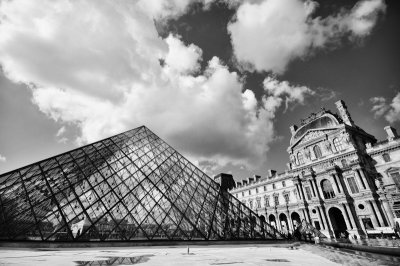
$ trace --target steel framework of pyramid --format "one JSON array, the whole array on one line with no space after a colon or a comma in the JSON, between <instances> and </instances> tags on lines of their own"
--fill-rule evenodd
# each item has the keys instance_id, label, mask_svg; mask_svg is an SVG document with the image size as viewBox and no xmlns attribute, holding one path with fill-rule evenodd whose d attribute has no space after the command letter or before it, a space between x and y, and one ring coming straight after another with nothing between
<instances>
[{"instance_id":1,"label":"steel framework of pyramid","mask_svg":"<svg viewBox=\"0 0 400 266\"><path fill-rule=\"evenodd\" d=\"M267 239L279 238L280 234L243 204L226 191L222 190L220 185L201 171L147 128L143 126L30 165L7 173L0 176L0 240L77 241L193 240Z\"/></svg>"}]
</instances>

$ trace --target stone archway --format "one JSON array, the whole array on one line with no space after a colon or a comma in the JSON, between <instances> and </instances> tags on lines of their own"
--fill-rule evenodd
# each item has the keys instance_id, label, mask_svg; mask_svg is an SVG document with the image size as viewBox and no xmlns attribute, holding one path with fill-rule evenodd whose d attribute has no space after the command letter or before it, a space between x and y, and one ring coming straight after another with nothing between
<instances>
[{"instance_id":1,"label":"stone archway","mask_svg":"<svg viewBox=\"0 0 400 266\"><path fill-rule=\"evenodd\" d=\"M329 218L331 222L335 237L338 238L340 237L341 233L344 233L346 236L347 234L347 228L346 224L345 219L342 212L339 208L335 207L331 207L328 212L329 216Z\"/></svg>"},{"instance_id":2,"label":"stone archway","mask_svg":"<svg viewBox=\"0 0 400 266\"><path fill-rule=\"evenodd\" d=\"M283 232L289 232L288 220L286 215L283 213L282 212L279 216L279 221Z\"/></svg>"},{"instance_id":3,"label":"stone archway","mask_svg":"<svg viewBox=\"0 0 400 266\"><path fill-rule=\"evenodd\" d=\"M292 212L291 217L291 219L293 224L293 228L294 230L301 224L301 220L300 215L296 212Z\"/></svg>"},{"instance_id":4,"label":"stone archway","mask_svg":"<svg viewBox=\"0 0 400 266\"><path fill-rule=\"evenodd\" d=\"M266 222L266 219L264 215L259 215L260 219L262 222Z\"/></svg>"},{"instance_id":5,"label":"stone archway","mask_svg":"<svg viewBox=\"0 0 400 266\"><path fill-rule=\"evenodd\" d=\"M269 224L276 229L277 229L277 226L275 216L272 214L270 214L268 218L269 220Z\"/></svg>"}]
</instances>

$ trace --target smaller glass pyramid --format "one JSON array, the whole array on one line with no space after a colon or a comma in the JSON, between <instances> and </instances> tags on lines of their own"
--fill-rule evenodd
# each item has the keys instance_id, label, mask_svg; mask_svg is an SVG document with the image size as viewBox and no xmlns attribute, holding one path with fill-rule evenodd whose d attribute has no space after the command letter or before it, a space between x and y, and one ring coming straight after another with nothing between
<instances>
[{"instance_id":1,"label":"smaller glass pyramid","mask_svg":"<svg viewBox=\"0 0 400 266\"><path fill-rule=\"evenodd\" d=\"M0 176L0 240L76 241L188 240L270 239L282 236L277 231L230 194L222 190L220 186L147 128L143 126L7 173Z\"/></svg>"}]
</instances>

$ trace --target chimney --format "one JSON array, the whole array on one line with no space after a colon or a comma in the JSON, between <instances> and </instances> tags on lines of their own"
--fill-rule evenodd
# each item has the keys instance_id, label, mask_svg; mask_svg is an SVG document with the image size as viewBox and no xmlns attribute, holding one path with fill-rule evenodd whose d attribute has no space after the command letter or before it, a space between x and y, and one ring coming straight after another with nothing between
<instances>
[{"instance_id":1,"label":"chimney","mask_svg":"<svg viewBox=\"0 0 400 266\"><path fill-rule=\"evenodd\" d=\"M254 179L255 178L249 177L248 176L248 181L249 185L253 183Z\"/></svg>"},{"instance_id":2,"label":"chimney","mask_svg":"<svg viewBox=\"0 0 400 266\"><path fill-rule=\"evenodd\" d=\"M398 137L398 135L396 129L390 126L385 126L387 127L384 127L385 132L386 130L387 136L388 141L392 141Z\"/></svg>"},{"instance_id":3,"label":"chimney","mask_svg":"<svg viewBox=\"0 0 400 266\"><path fill-rule=\"evenodd\" d=\"M269 169L268 172L268 177L271 178L275 177L277 171L275 170Z\"/></svg>"},{"instance_id":4,"label":"chimney","mask_svg":"<svg viewBox=\"0 0 400 266\"><path fill-rule=\"evenodd\" d=\"M335 104L344 123L350 126L354 126L355 125L354 122L351 117L347 109L347 107L344 101L342 100L340 100L335 103Z\"/></svg>"},{"instance_id":5,"label":"chimney","mask_svg":"<svg viewBox=\"0 0 400 266\"><path fill-rule=\"evenodd\" d=\"M298 128L297 125L292 125L288 128L290 128L291 134L293 136Z\"/></svg>"},{"instance_id":6,"label":"chimney","mask_svg":"<svg viewBox=\"0 0 400 266\"><path fill-rule=\"evenodd\" d=\"M220 187L221 191L227 191L232 189L236 187L236 183L234 180L232 175L230 174L221 173L217 175L214 178L215 181L220 184Z\"/></svg>"},{"instance_id":7,"label":"chimney","mask_svg":"<svg viewBox=\"0 0 400 266\"><path fill-rule=\"evenodd\" d=\"M258 175L254 175L253 177L255 180L255 182L258 182L261 178L262 177Z\"/></svg>"}]
</instances>

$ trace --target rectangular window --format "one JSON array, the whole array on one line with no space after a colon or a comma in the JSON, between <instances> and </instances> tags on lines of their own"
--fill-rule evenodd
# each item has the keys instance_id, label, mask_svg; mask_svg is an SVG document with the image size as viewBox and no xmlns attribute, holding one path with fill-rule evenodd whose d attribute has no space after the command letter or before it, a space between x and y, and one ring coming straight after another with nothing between
<instances>
[{"instance_id":1,"label":"rectangular window","mask_svg":"<svg viewBox=\"0 0 400 266\"><path fill-rule=\"evenodd\" d=\"M264 187L264 191L267 191L267 187L265 185Z\"/></svg>"},{"instance_id":2,"label":"rectangular window","mask_svg":"<svg viewBox=\"0 0 400 266\"><path fill-rule=\"evenodd\" d=\"M282 187L286 187L286 185L285 181L282 181Z\"/></svg>"},{"instance_id":3,"label":"rectangular window","mask_svg":"<svg viewBox=\"0 0 400 266\"><path fill-rule=\"evenodd\" d=\"M272 184L272 188L275 189L276 189L276 188L275 184Z\"/></svg>"},{"instance_id":4,"label":"rectangular window","mask_svg":"<svg viewBox=\"0 0 400 266\"><path fill-rule=\"evenodd\" d=\"M242 196L244 196L244 192L242 192Z\"/></svg>"},{"instance_id":5,"label":"rectangular window","mask_svg":"<svg viewBox=\"0 0 400 266\"><path fill-rule=\"evenodd\" d=\"M253 209L253 202L251 201L249 201L249 208L252 209Z\"/></svg>"},{"instance_id":6,"label":"rectangular window","mask_svg":"<svg viewBox=\"0 0 400 266\"><path fill-rule=\"evenodd\" d=\"M348 183L351 191L353 194L358 193L359 193L359 190L354 176L350 176L352 177L347 178Z\"/></svg>"},{"instance_id":7,"label":"rectangular window","mask_svg":"<svg viewBox=\"0 0 400 266\"><path fill-rule=\"evenodd\" d=\"M256 188L256 193L258 193L258 188Z\"/></svg>"},{"instance_id":8,"label":"rectangular window","mask_svg":"<svg viewBox=\"0 0 400 266\"><path fill-rule=\"evenodd\" d=\"M275 206L278 206L279 204L279 195L275 195L277 196L274 196L274 200Z\"/></svg>"},{"instance_id":9,"label":"rectangular window","mask_svg":"<svg viewBox=\"0 0 400 266\"><path fill-rule=\"evenodd\" d=\"M251 190L249 190L249 195L251 195Z\"/></svg>"},{"instance_id":10,"label":"rectangular window","mask_svg":"<svg viewBox=\"0 0 400 266\"><path fill-rule=\"evenodd\" d=\"M284 196L286 204L290 203L289 202L289 194L284 194Z\"/></svg>"},{"instance_id":11,"label":"rectangular window","mask_svg":"<svg viewBox=\"0 0 400 266\"><path fill-rule=\"evenodd\" d=\"M311 194L311 190L309 186L307 186L305 187L306 195L308 200L311 200L312 196Z\"/></svg>"}]
</instances>

